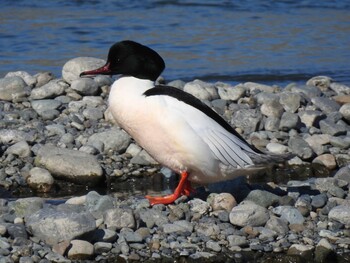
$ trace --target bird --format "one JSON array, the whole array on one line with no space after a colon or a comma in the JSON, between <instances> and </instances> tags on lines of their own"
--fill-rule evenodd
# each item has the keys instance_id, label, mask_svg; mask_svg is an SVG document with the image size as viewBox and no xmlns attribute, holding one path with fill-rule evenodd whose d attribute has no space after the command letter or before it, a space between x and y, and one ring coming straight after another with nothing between
<instances>
[{"instance_id":1,"label":"bird","mask_svg":"<svg viewBox=\"0 0 350 263\"><path fill-rule=\"evenodd\" d=\"M124 40L114 44L110 47L105 65L97 69L81 72L80 77L98 75L119 75L111 87L108 100L109 108L115 121L144 149L159 163L180 175L179 183L172 194L161 196L146 196L151 205L160 204L170 204L183 195L189 196L194 190L190 183L195 183L203 185L254 173L258 169L276 159L275 157L261 151L249 143L227 122L218 114L196 97L180 89L171 86L155 84L157 79L165 69L165 63L162 57L153 49L137 42L130 40Z\"/></svg>"}]
</instances>

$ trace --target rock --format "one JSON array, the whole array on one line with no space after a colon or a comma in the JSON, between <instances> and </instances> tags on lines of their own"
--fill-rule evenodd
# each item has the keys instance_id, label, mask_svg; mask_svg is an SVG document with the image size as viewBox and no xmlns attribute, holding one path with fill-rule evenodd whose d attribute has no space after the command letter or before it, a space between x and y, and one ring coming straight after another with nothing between
<instances>
[{"instance_id":1,"label":"rock","mask_svg":"<svg viewBox=\"0 0 350 263\"><path fill-rule=\"evenodd\" d=\"M27 96L27 94L25 88L27 85L23 79L21 77L17 76L11 76L13 77L8 77L0 79L0 100L11 101L20 99Z\"/></svg>"},{"instance_id":2,"label":"rock","mask_svg":"<svg viewBox=\"0 0 350 263\"><path fill-rule=\"evenodd\" d=\"M145 165L151 165L158 164L158 162L153 159L146 151L142 149L139 153L130 160L130 162L134 164Z\"/></svg>"},{"instance_id":3,"label":"rock","mask_svg":"<svg viewBox=\"0 0 350 263\"><path fill-rule=\"evenodd\" d=\"M325 206L327 202L328 199L326 194L322 193L317 195L316 195L312 197L312 201L311 203L312 207L319 208L321 208Z\"/></svg>"},{"instance_id":4,"label":"rock","mask_svg":"<svg viewBox=\"0 0 350 263\"><path fill-rule=\"evenodd\" d=\"M277 101L270 101L272 102L262 104L260 109L262 114L268 117L272 117L279 118L281 117L284 111L283 106Z\"/></svg>"},{"instance_id":5,"label":"rock","mask_svg":"<svg viewBox=\"0 0 350 263\"><path fill-rule=\"evenodd\" d=\"M112 249L112 245L111 243L103 242L96 242L94 245L94 253L96 254L100 254L107 253Z\"/></svg>"},{"instance_id":6,"label":"rock","mask_svg":"<svg viewBox=\"0 0 350 263\"><path fill-rule=\"evenodd\" d=\"M84 95L96 95L98 92L99 87L97 83L92 79L88 78L81 78L79 79L73 80L71 83L71 88L79 93L79 94Z\"/></svg>"},{"instance_id":7,"label":"rock","mask_svg":"<svg viewBox=\"0 0 350 263\"><path fill-rule=\"evenodd\" d=\"M61 106L61 102L51 99L46 99L44 100L35 100L31 101L31 105L34 110L41 116L45 116L46 111L47 112L54 111ZM57 110L57 115L58 117L59 113Z\"/></svg>"},{"instance_id":8,"label":"rock","mask_svg":"<svg viewBox=\"0 0 350 263\"><path fill-rule=\"evenodd\" d=\"M350 121L350 103L349 103L342 105L339 110L340 113L342 114L343 118L347 120L348 121Z\"/></svg>"},{"instance_id":9,"label":"rock","mask_svg":"<svg viewBox=\"0 0 350 263\"><path fill-rule=\"evenodd\" d=\"M342 167L338 170L334 176L335 179L338 179L348 182L349 185L350 183L350 166L346 166Z\"/></svg>"},{"instance_id":10,"label":"rock","mask_svg":"<svg viewBox=\"0 0 350 263\"><path fill-rule=\"evenodd\" d=\"M272 230L278 234L281 235L285 235L289 230L287 221L280 218L275 217L271 217L266 223L265 227Z\"/></svg>"},{"instance_id":11,"label":"rock","mask_svg":"<svg viewBox=\"0 0 350 263\"><path fill-rule=\"evenodd\" d=\"M330 137L330 144L334 146L342 149L346 149L350 147L350 136L341 136L337 137L334 136Z\"/></svg>"},{"instance_id":12,"label":"rock","mask_svg":"<svg viewBox=\"0 0 350 263\"><path fill-rule=\"evenodd\" d=\"M295 93L304 94L306 97L311 98L316 97L320 97L322 92L317 87L306 85L298 85L296 84L290 88L291 90L291 92Z\"/></svg>"},{"instance_id":13,"label":"rock","mask_svg":"<svg viewBox=\"0 0 350 263\"><path fill-rule=\"evenodd\" d=\"M273 142L266 144L266 149L270 152L276 154L282 154L288 152L288 147L279 143L271 143Z\"/></svg>"},{"instance_id":14,"label":"rock","mask_svg":"<svg viewBox=\"0 0 350 263\"><path fill-rule=\"evenodd\" d=\"M300 94L296 93L288 92L281 92L279 96L279 101L280 103L283 107L285 111L290 113L294 113L298 110L300 106L301 98Z\"/></svg>"},{"instance_id":15,"label":"rock","mask_svg":"<svg viewBox=\"0 0 350 263\"><path fill-rule=\"evenodd\" d=\"M74 150L59 148L49 145L45 145L39 149L35 161L36 166L45 168L55 177L71 181L77 183L91 185L95 184L102 179L103 171L95 156L90 155L86 153Z\"/></svg>"},{"instance_id":16,"label":"rock","mask_svg":"<svg viewBox=\"0 0 350 263\"><path fill-rule=\"evenodd\" d=\"M280 216L280 218L287 221L291 224L303 224L305 220L301 213L295 207L287 206L279 206L277 207L272 209L273 213L274 213Z\"/></svg>"},{"instance_id":17,"label":"rock","mask_svg":"<svg viewBox=\"0 0 350 263\"><path fill-rule=\"evenodd\" d=\"M185 220L178 220L180 221L176 221L171 224L165 224L162 226L163 228L164 233L168 234L173 233L192 233L194 228L192 223L189 222Z\"/></svg>"},{"instance_id":18,"label":"rock","mask_svg":"<svg viewBox=\"0 0 350 263\"><path fill-rule=\"evenodd\" d=\"M92 215L88 212L61 211L51 208L44 208L42 209L25 217L25 219L27 228L30 233L34 236L44 241L48 244L52 245L60 242L66 240L71 240L84 234L94 230L96 226L95 220Z\"/></svg>"},{"instance_id":19,"label":"rock","mask_svg":"<svg viewBox=\"0 0 350 263\"><path fill-rule=\"evenodd\" d=\"M115 151L121 153L125 151L129 145L131 140L130 136L120 129L121 128L114 127L110 129L109 130L97 133L94 134L90 136L86 144L94 147L100 151L101 152L107 153L110 151Z\"/></svg>"},{"instance_id":20,"label":"rock","mask_svg":"<svg viewBox=\"0 0 350 263\"><path fill-rule=\"evenodd\" d=\"M307 217L310 213L312 209L311 203L311 199L309 195L301 195L297 200L295 204L295 206L304 217Z\"/></svg>"},{"instance_id":21,"label":"rock","mask_svg":"<svg viewBox=\"0 0 350 263\"><path fill-rule=\"evenodd\" d=\"M324 76L316 76L310 79L306 82L306 85L310 86L314 86L319 88L322 92L327 91L330 87L330 86L333 81L330 77Z\"/></svg>"},{"instance_id":22,"label":"rock","mask_svg":"<svg viewBox=\"0 0 350 263\"><path fill-rule=\"evenodd\" d=\"M16 224L10 224L7 228L7 232L12 239L20 238L24 238L22 239L26 240L28 239L28 235L26 231L25 226L22 224L18 224L18 223Z\"/></svg>"},{"instance_id":23,"label":"rock","mask_svg":"<svg viewBox=\"0 0 350 263\"><path fill-rule=\"evenodd\" d=\"M153 228L154 226L155 225L161 227L165 224L169 222L169 218L160 211L155 209L141 209L143 210L139 211L139 216L141 223L145 224L149 229Z\"/></svg>"},{"instance_id":24,"label":"rock","mask_svg":"<svg viewBox=\"0 0 350 263\"><path fill-rule=\"evenodd\" d=\"M301 138L297 137L293 137L289 139L288 145L289 147L291 152L301 158L305 160L310 158L313 156L313 152L312 150L306 141Z\"/></svg>"},{"instance_id":25,"label":"rock","mask_svg":"<svg viewBox=\"0 0 350 263\"><path fill-rule=\"evenodd\" d=\"M119 230L125 227L130 228L134 228L135 226L135 221L133 213L131 209L125 208L113 208L105 211L104 217L104 221L107 227L107 228L115 230L115 229Z\"/></svg>"},{"instance_id":26,"label":"rock","mask_svg":"<svg viewBox=\"0 0 350 263\"><path fill-rule=\"evenodd\" d=\"M65 63L62 70L62 76L64 80L70 84L71 84L73 80L76 80L80 78L79 75L84 71L96 69L105 65L106 61L104 60L91 57L78 57L72 59Z\"/></svg>"},{"instance_id":27,"label":"rock","mask_svg":"<svg viewBox=\"0 0 350 263\"><path fill-rule=\"evenodd\" d=\"M189 201L191 211L195 213L199 213L201 215L207 214L211 209L210 204L200 199L196 198L193 198L195 199Z\"/></svg>"},{"instance_id":28,"label":"rock","mask_svg":"<svg viewBox=\"0 0 350 263\"><path fill-rule=\"evenodd\" d=\"M321 111L311 110L307 110L305 111L301 111L298 113L302 123L304 123L308 128L313 127L318 127L319 123L320 120L324 118L325 118L325 116Z\"/></svg>"},{"instance_id":29,"label":"rock","mask_svg":"<svg viewBox=\"0 0 350 263\"><path fill-rule=\"evenodd\" d=\"M69 250L67 255L69 259L74 260L84 260L88 259L92 257L94 253L94 246L90 243L86 241L82 240L73 240L70 242L71 246Z\"/></svg>"},{"instance_id":30,"label":"rock","mask_svg":"<svg viewBox=\"0 0 350 263\"><path fill-rule=\"evenodd\" d=\"M350 93L350 87L344 84L336 82L332 82L330 85L330 88L336 92L336 93L340 95L342 94L349 95Z\"/></svg>"},{"instance_id":31,"label":"rock","mask_svg":"<svg viewBox=\"0 0 350 263\"><path fill-rule=\"evenodd\" d=\"M35 212L40 210L43 207L44 201L42 198L36 197L31 197L27 198L22 198L15 201L13 206L15 214L18 217L24 217L30 215Z\"/></svg>"},{"instance_id":32,"label":"rock","mask_svg":"<svg viewBox=\"0 0 350 263\"><path fill-rule=\"evenodd\" d=\"M279 131L280 123L280 118L272 117L267 117L265 120L264 127L266 131Z\"/></svg>"},{"instance_id":33,"label":"rock","mask_svg":"<svg viewBox=\"0 0 350 263\"><path fill-rule=\"evenodd\" d=\"M278 203L279 199L279 196L276 195L267 191L259 190L252 190L245 199L245 201L249 201L253 202L258 205L266 208L270 206L272 206Z\"/></svg>"},{"instance_id":34,"label":"rock","mask_svg":"<svg viewBox=\"0 0 350 263\"><path fill-rule=\"evenodd\" d=\"M41 72L39 73L34 75L34 76L36 79L36 85L34 86L39 87L40 87L46 84L51 81L51 80L55 78L55 76L50 72Z\"/></svg>"},{"instance_id":35,"label":"rock","mask_svg":"<svg viewBox=\"0 0 350 263\"><path fill-rule=\"evenodd\" d=\"M27 142L23 140L16 143L7 148L6 152L4 153L8 154L12 154L17 156L21 158L29 157L31 154L30 146L29 146Z\"/></svg>"},{"instance_id":36,"label":"rock","mask_svg":"<svg viewBox=\"0 0 350 263\"><path fill-rule=\"evenodd\" d=\"M248 241L246 237L245 236L235 235L229 235L227 238L228 243L229 241L229 246L234 247L234 246L245 247L248 245Z\"/></svg>"},{"instance_id":37,"label":"rock","mask_svg":"<svg viewBox=\"0 0 350 263\"><path fill-rule=\"evenodd\" d=\"M299 124L300 120L299 121L299 116L296 114L288 112L284 112L282 115L280 122L280 124L279 128L284 131L289 131L289 130L297 128Z\"/></svg>"},{"instance_id":38,"label":"rock","mask_svg":"<svg viewBox=\"0 0 350 263\"><path fill-rule=\"evenodd\" d=\"M327 169L332 170L336 168L337 166L335 158L332 154L324 154L315 158L312 162L313 163L317 163L322 165L326 167Z\"/></svg>"},{"instance_id":39,"label":"rock","mask_svg":"<svg viewBox=\"0 0 350 263\"><path fill-rule=\"evenodd\" d=\"M245 134L249 134L257 130L258 126L261 121L262 117L261 113L258 110L254 109L242 109L235 112L232 118L232 123L235 127L240 128L244 131Z\"/></svg>"},{"instance_id":40,"label":"rock","mask_svg":"<svg viewBox=\"0 0 350 263\"><path fill-rule=\"evenodd\" d=\"M33 100L49 99L54 98L58 96L63 94L65 92L65 88L67 88L67 85L65 84L60 80L55 79L51 81L44 85L39 87L37 87L31 90L30 98Z\"/></svg>"},{"instance_id":41,"label":"rock","mask_svg":"<svg viewBox=\"0 0 350 263\"><path fill-rule=\"evenodd\" d=\"M120 234L119 235L124 237L127 242L130 243L138 243L142 242L143 238L142 237L139 233L135 232L132 229L125 227L120 230Z\"/></svg>"},{"instance_id":42,"label":"rock","mask_svg":"<svg viewBox=\"0 0 350 263\"><path fill-rule=\"evenodd\" d=\"M25 82L27 86L33 87L36 83L37 82L36 78L29 74L28 72L24 71L18 71L14 72L10 72L5 75L5 78L10 77L18 77L22 78Z\"/></svg>"},{"instance_id":43,"label":"rock","mask_svg":"<svg viewBox=\"0 0 350 263\"><path fill-rule=\"evenodd\" d=\"M269 93L273 93L277 90L275 89L277 88L266 85L252 82L247 82L243 84L245 88L247 88L250 92L254 92L254 91L258 90Z\"/></svg>"},{"instance_id":44,"label":"rock","mask_svg":"<svg viewBox=\"0 0 350 263\"><path fill-rule=\"evenodd\" d=\"M209 83L204 82L200 80L194 80L194 81L186 83L184 87L184 91L189 93L201 100L211 100L218 99L219 95L215 86Z\"/></svg>"},{"instance_id":45,"label":"rock","mask_svg":"<svg viewBox=\"0 0 350 263\"><path fill-rule=\"evenodd\" d=\"M311 100L314 105L322 111L327 114L329 113L338 111L340 107L340 105L334 101L328 98L324 97L315 97L311 99Z\"/></svg>"},{"instance_id":46,"label":"rock","mask_svg":"<svg viewBox=\"0 0 350 263\"><path fill-rule=\"evenodd\" d=\"M333 100L337 102L338 104L342 105L350 103L350 95L339 95L337 96L333 96L332 99Z\"/></svg>"},{"instance_id":47,"label":"rock","mask_svg":"<svg viewBox=\"0 0 350 263\"><path fill-rule=\"evenodd\" d=\"M38 192L46 193L50 191L53 184L54 184L54 180L49 171L46 171L48 170L37 167L35 167L31 169L29 173L29 177L27 179L28 186Z\"/></svg>"},{"instance_id":48,"label":"rock","mask_svg":"<svg viewBox=\"0 0 350 263\"><path fill-rule=\"evenodd\" d=\"M319 155L323 154L325 150L324 149L324 145L329 144L331 136L327 134L316 134L309 137L305 138L305 140L316 154Z\"/></svg>"},{"instance_id":49,"label":"rock","mask_svg":"<svg viewBox=\"0 0 350 263\"><path fill-rule=\"evenodd\" d=\"M220 97L222 100L237 101L242 97L243 97L245 93L245 89L242 84L234 86L233 86L223 83L216 83L215 85L218 89L218 93Z\"/></svg>"},{"instance_id":50,"label":"rock","mask_svg":"<svg viewBox=\"0 0 350 263\"><path fill-rule=\"evenodd\" d=\"M196 226L194 231L196 232L198 236L209 237L215 240L220 233L220 229L218 225L209 222L207 223L198 223Z\"/></svg>"},{"instance_id":51,"label":"rock","mask_svg":"<svg viewBox=\"0 0 350 263\"><path fill-rule=\"evenodd\" d=\"M268 210L265 208L254 203L249 201L247 203L246 201L241 203L237 206L233 208L230 214L230 220L231 224L243 227L248 225L253 226L261 226L265 224L268 220L269 218Z\"/></svg>"},{"instance_id":52,"label":"rock","mask_svg":"<svg viewBox=\"0 0 350 263\"><path fill-rule=\"evenodd\" d=\"M237 205L237 203L235 199L231 194L227 193L222 193L218 194L210 194L213 195L209 202L214 212L215 211L220 210L224 210L228 212L231 212L232 208Z\"/></svg>"},{"instance_id":53,"label":"rock","mask_svg":"<svg viewBox=\"0 0 350 263\"><path fill-rule=\"evenodd\" d=\"M210 250L215 252L219 252L221 251L221 247L219 243L220 242L216 242L212 240L210 240L206 242L206 248Z\"/></svg>"},{"instance_id":54,"label":"rock","mask_svg":"<svg viewBox=\"0 0 350 263\"><path fill-rule=\"evenodd\" d=\"M294 244L288 249L287 254L288 255L298 255L302 257L305 262L311 262L309 261L313 259L313 253L314 247L310 245Z\"/></svg>"},{"instance_id":55,"label":"rock","mask_svg":"<svg viewBox=\"0 0 350 263\"><path fill-rule=\"evenodd\" d=\"M84 117L89 120L99 120L103 118L103 113L101 109L95 108L88 108L83 111L83 113Z\"/></svg>"},{"instance_id":56,"label":"rock","mask_svg":"<svg viewBox=\"0 0 350 263\"><path fill-rule=\"evenodd\" d=\"M334 253L334 249L332 245L330 244L326 238L322 238L318 243L316 246L315 253L315 261L318 262L330 262L335 257Z\"/></svg>"},{"instance_id":57,"label":"rock","mask_svg":"<svg viewBox=\"0 0 350 263\"><path fill-rule=\"evenodd\" d=\"M347 226L348 228L350 225L350 206L340 205L337 206L331 209L328 215L329 219L337 221Z\"/></svg>"}]
</instances>

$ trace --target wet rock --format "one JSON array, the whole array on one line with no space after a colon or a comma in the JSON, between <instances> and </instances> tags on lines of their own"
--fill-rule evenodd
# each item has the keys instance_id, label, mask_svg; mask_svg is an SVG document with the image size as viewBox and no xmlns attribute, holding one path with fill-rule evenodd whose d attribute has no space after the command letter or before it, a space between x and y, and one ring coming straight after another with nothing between
<instances>
[{"instance_id":1,"label":"wet rock","mask_svg":"<svg viewBox=\"0 0 350 263\"><path fill-rule=\"evenodd\" d=\"M294 137L289 139L288 145L292 153L305 160L306 159L308 159L312 157L314 153L313 152L306 141L299 137Z\"/></svg>"},{"instance_id":2,"label":"wet rock","mask_svg":"<svg viewBox=\"0 0 350 263\"><path fill-rule=\"evenodd\" d=\"M54 180L49 171L46 171L48 170L37 167L33 167L29 172L29 176L27 179L28 186L38 192L46 193L50 191L53 184L54 184Z\"/></svg>"},{"instance_id":3,"label":"wet rock","mask_svg":"<svg viewBox=\"0 0 350 263\"><path fill-rule=\"evenodd\" d=\"M321 91L326 91L328 90L330 86L333 81L330 77L324 76L317 76L313 77L306 82L306 85L318 87Z\"/></svg>"},{"instance_id":4,"label":"wet rock","mask_svg":"<svg viewBox=\"0 0 350 263\"><path fill-rule=\"evenodd\" d=\"M8 154L12 154L17 156L21 158L23 158L27 157L31 155L31 150L29 144L25 141L24 140L16 143L7 148L6 152L4 153Z\"/></svg>"},{"instance_id":5,"label":"wet rock","mask_svg":"<svg viewBox=\"0 0 350 263\"><path fill-rule=\"evenodd\" d=\"M301 213L295 207L287 206L278 206L278 207L272 209L273 213L274 213L280 216L280 218L287 221L291 224L303 224L305 220Z\"/></svg>"},{"instance_id":6,"label":"wet rock","mask_svg":"<svg viewBox=\"0 0 350 263\"><path fill-rule=\"evenodd\" d=\"M96 133L90 136L87 142L87 145L91 145L97 149L101 152L107 153L110 151L116 151L120 153L121 153L126 150L130 143L131 139L129 135L127 134L122 130L118 128L114 127L114 128L102 132Z\"/></svg>"},{"instance_id":7,"label":"wet rock","mask_svg":"<svg viewBox=\"0 0 350 263\"><path fill-rule=\"evenodd\" d=\"M91 214L87 212L61 211L51 208L44 208L30 215L25 218L27 228L32 235L41 239L47 243L52 245L65 240L71 240L84 234L94 230L96 226L95 220Z\"/></svg>"},{"instance_id":8,"label":"wet rock","mask_svg":"<svg viewBox=\"0 0 350 263\"><path fill-rule=\"evenodd\" d=\"M233 207L237 205L237 203L235 199L231 194L227 193L222 193L218 194L211 194L211 197L207 198L211 200L207 200L211 206L213 210L213 211L222 210L229 212L231 211Z\"/></svg>"},{"instance_id":9,"label":"wet rock","mask_svg":"<svg viewBox=\"0 0 350 263\"><path fill-rule=\"evenodd\" d=\"M328 217L333 220L337 221L349 227L350 225L350 206L340 205L338 206L336 206L329 211Z\"/></svg>"},{"instance_id":10,"label":"wet rock","mask_svg":"<svg viewBox=\"0 0 350 263\"><path fill-rule=\"evenodd\" d=\"M26 92L25 88L27 85L24 80L21 77L17 76L11 76L13 77L8 77L0 79L0 100L11 101L26 97Z\"/></svg>"},{"instance_id":11,"label":"wet rock","mask_svg":"<svg viewBox=\"0 0 350 263\"><path fill-rule=\"evenodd\" d=\"M65 81L71 84L73 80L80 79L79 75L84 71L96 69L105 65L106 61L99 59L91 57L78 57L72 59L65 63L62 70L62 76Z\"/></svg>"},{"instance_id":12,"label":"wet rock","mask_svg":"<svg viewBox=\"0 0 350 263\"><path fill-rule=\"evenodd\" d=\"M253 202L258 205L266 208L270 206L272 206L278 203L279 199L279 196L276 195L267 191L259 190L252 190L245 199L246 201L250 201Z\"/></svg>"},{"instance_id":13,"label":"wet rock","mask_svg":"<svg viewBox=\"0 0 350 263\"><path fill-rule=\"evenodd\" d=\"M30 98L33 100L37 100L48 99L54 98L65 93L65 88L67 88L67 84L64 84L62 81L58 80L53 80L42 86L38 87L37 87L31 90Z\"/></svg>"},{"instance_id":14,"label":"wet rock","mask_svg":"<svg viewBox=\"0 0 350 263\"><path fill-rule=\"evenodd\" d=\"M88 259L92 257L94 253L94 246L90 243L86 241L82 240L73 240L70 242L71 246L70 249L68 251L68 258L74 260L83 260Z\"/></svg>"},{"instance_id":15,"label":"wet rock","mask_svg":"<svg viewBox=\"0 0 350 263\"><path fill-rule=\"evenodd\" d=\"M118 230L126 227L128 228L132 228L132 230L135 226L135 221L133 213L131 209L123 208L112 208L114 209L109 209L105 211L104 218L104 222L106 225L106 227L113 230L118 229Z\"/></svg>"},{"instance_id":16,"label":"wet rock","mask_svg":"<svg viewBox=\"0 0 350 263\"><path fill-rule=\"evenodd\" d=\"M230 222L234 225L241 226L241 227L249 225L252 226L261 226L265 224L269 218L268 210L265 208L254 203L249 201L246 201L241 203L237 206L233 208L230 214Z\"/></svg>"},{"instance_id":17,"label":"wet rock","mask_svg":"<svg viewBox=\"0 0 350 263\"><path fill-rule=\"evenodd\" d=\"M245 88L241 85L232 86L224 83L216 83L215 85L218 89L218 93L221 99L224 100L236 101L242 97L245 93Z\"/></svg>"},{"instance_id":18,"label":"wet rock","mask_svg":"<svg viewBox=\"0 0 350 263\"><path fill-rule=\"evenodd\" d=\"M82 95L96 95L98 91L99 87L97 83L92 79L88 78L82 78L74 80L71 83L71 88L77 92Z\"/></svg>"},{"instance_id":19,"label":"wet rock","mask_svg":"<svg viewBox=\"0 0 350 263\"><path fill-rule=\"evenodd\" d=\"M184 91L189 93L201 100L211 100L218 99L219 95L214 85L204 82L200 80L194 80L194 81L186 83L184 87Z\"/></svg>"},{"instance_id":20,"label":"wet rock","mask_svg":"<svg viewBox=\"0 0 350 263\"><path fill-rule=\"evenodd\" d=\"M299 109L301 100L301 96L297 93L287 92L281 92L279 96L279 101L280 103L283 107L285 111L290 113L294 113Z\"/></svg>"},{"instance_id":21,"label":"wet rock","mask_svg":"<svg viewBox=\"0 0 350 263\"><path fill-rule=\"evenodd\" d=\"M313 163L317 163L322 165L326 167L327 169L332 170L336 168L337 166L335 158L332 154L324 154L317 157L313 160Z\"/></svg>"},{"instance_id":22,"label":"wet rock","mask_svg":"<svg viewBox=\"0 0 350 263\"><path fill-rule=\"evenodd\" d=\"M90 155L79 151L73 150L54 147L54 146L47 145L40 148L37 154L35 161L36 166L43 167L47 169L52 175L59 178L63 178L70 181L82 184L92 185L101 180L103 173L102 169L95 156Z\"/></svg>"}]
</instances>

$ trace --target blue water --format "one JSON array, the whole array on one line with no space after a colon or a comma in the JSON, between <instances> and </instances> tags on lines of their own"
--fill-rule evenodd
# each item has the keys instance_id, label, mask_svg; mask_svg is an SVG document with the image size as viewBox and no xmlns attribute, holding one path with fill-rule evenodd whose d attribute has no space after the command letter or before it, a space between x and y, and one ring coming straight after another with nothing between
<instances>
[{"instance_id":1,"label":"blue water","mask_svg":"<svg viewBox=\"0 0 350 263\"><path fill-rule=\"evenodd\" d=\"M165 60L167 67L162 75L168 80L178 79L189 80L198 78L209 81L243 82L252 81L274 84L284 84L292 81L303 82L314 75L327 75L340 82L350 84L350 1L335 0L331 1L260 1L256 0L224 1L157 1L67 0L45 1L40 0L24 1L2 0L0 12L0 78L10 71L25 70L32 74L42 71L51 71L59 78L65 62L74 57L87 56L106 58L109 47L115 42L125 39L131 39L152 47L160 53Z\"/></svg>"}]
</instances>

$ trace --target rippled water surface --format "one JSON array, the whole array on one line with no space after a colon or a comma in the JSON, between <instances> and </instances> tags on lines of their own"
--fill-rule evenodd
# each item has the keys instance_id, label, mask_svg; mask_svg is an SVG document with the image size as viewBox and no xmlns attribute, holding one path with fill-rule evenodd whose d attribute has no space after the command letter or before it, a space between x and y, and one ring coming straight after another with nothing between
<instances>
[{"instance_id":1,"label":"rippled water surface","mask_svg":"<svg viewBox=\"0 0 350 263\"><path fill-rule=\"evenodd\" d=\"M230 82L253 81L279 84L294 81L303 81L312 76L322 74L331 76L336 80L350 84L350 1L259 1L255 0L241 1L112 1L93 0L21 1L3 0L0 12L0 78L10 71L25 70L32 74L42 71L52 71L58 78L65 62L72 58L80 56L89 56L105 58L111 43L125 39L131 39L150 46L158 51L166 61L167 67L163 75L167 80L178 79L188 80L199 78L209 81L221 80Z\"/></svg>"}]
</instances>

